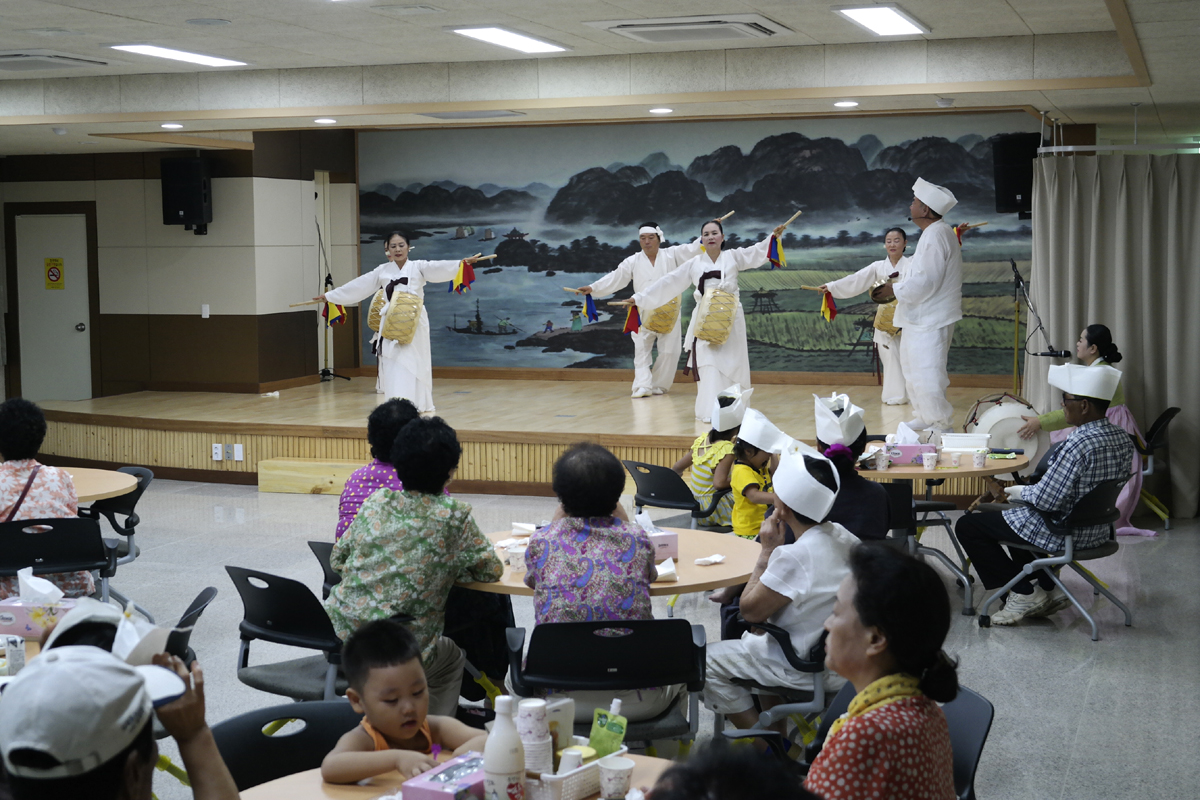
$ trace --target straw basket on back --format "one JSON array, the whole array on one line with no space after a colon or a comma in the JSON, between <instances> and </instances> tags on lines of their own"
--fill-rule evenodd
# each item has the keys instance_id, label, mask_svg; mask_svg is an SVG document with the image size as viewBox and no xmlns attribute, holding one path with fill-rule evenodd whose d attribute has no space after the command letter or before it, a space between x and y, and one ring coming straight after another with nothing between
<instances>
[{"instance_id":1,"label":"straw basket on back","mask_svg":"<svg viewBox=\"0 0 1200 800\"><path fill-rule=\"evenodd\" d=\"M368 316L368 326L371 330L380 332L382 337L402 344L411 344L415 334L422 306L422 300L414 294L397 290L393 294L390 304L386 300L385 289L380 289L373 298Z\"/></svg>"},{"instance_id":2,"label":"straw basket on back","mask_svg":"<svg viewBox=\"0 0 1200 800\"><path fill-rule=\"evenodd\" d=\"M722 345L730 334L737 308L737 299L730 293L710 284L705 290L702 299L697 306L694 333L696 337L715 345Z\"/></svg>"},{"instance_id":3,"label":"straw basket on back","mask_svg":"<svg viewBox=\"0 0 1200 800\"><path fill-rule=\"evenodd\" d=\"M674 328L680 312L680 300L677 296L655 309L644 323L644 327L655 333L662 334L670 333Z\"/></svg>"}]
</instances>

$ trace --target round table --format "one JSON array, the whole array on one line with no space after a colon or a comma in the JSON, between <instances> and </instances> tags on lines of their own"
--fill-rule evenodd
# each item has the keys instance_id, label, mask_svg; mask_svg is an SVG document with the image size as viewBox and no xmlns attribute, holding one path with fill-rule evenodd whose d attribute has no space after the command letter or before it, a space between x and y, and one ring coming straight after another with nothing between
<instances>
[{"instance_id":1,"label":"round table","mask_svg":"<svg viewBox=\"0 0 1200 800\"><path fill-rule=\"evenodd\" d=\"M113 470L76 467L63 468L71 475L79 502L87 502L119 496L132 492L137 486L137 476Z\"/></svg>"},{"instance_id":2,"label":"round table","mask_svg":"<svg viewBox=\"0 0 1200 800\"><path fill-rule=\"evenodd\" d=\"M1020 471L1030 464L1025 455L1017 455L1012 459L989 459L985 467L976 468L971 464L971 453L963 453L960 467L950 467L949 455L943 454L936 470L927 470L920 464L897 465L891 466L886 470L860 470L859 474L871 480L892 479L925 479L930 480L976 478Z\"/></svg>"},{"instance_id":3,"label":"round table","mask_svg":"<svg viewBox=\"0 0 1200 800\"><path fill-rule=\"evenodd\" d=\"M761 548L759 543L730 534L690 529L663 528L679 534L679 557L676 561L676 568L679 578L677 582L656 582L650 586L649 594L653 596L666 596L705 591L746 583L757 561ZM504 573L499 581L460 583L462 587L485 592L530 596L535 592L524 583L525 572L514 573L506 563ZM695 559L720 553L725 556L725 562L708 566L696 566ZM512 537L511 530L487 535L495 543ZM497 554L503 562L506 555L498 550Z\"/></svg>"},{"instance_id":4,"label":"round table","mask_svg":"<svg viewBox=\"0 0 1200 800\"><path fill-rule=\"evenodd\" d=\"M319 768L296 773L240 792L241 800L372 800L382 795L398 792L404 780L397 772L391 772L371 779L364 784L344 785L327 784L322 780ZM674 763L668 760L639 755L630 754L626 756L635 762L632 781L634 787L652 787L663 772ZM598 793L590 797L599 797Z\"/></svg>"}]
</instances>

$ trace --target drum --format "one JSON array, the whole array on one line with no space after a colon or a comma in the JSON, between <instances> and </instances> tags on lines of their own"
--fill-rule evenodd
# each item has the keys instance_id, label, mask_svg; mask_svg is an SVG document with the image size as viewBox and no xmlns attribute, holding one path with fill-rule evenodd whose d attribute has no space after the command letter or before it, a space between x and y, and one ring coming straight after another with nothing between
<instances>
[{"instance_id":1,"label":"drum","mask_svg":"<svg viewBox=\"0 0 1200 800\"><path fill-rule=\"evenodd\" d=\"M376 332L380 331L380 315L383 308L386 303L386 294L385 289L380 289L375 294L370 305L367 324L370 330Z\"/></svg>"},{"instance_id":2,"label":"drum","mask_svg":"<svg viewBox=\"0 0 1200 800\"><path fill-rule=\"evenodd\" d=\"M643 324L648 330L660 334L670 333L674 328L680 312L680 300L677 295L672 300L653 310Z\"/></svg>"},{"instance_id":3,"label":"drum","mask_svg":"<svg viewBox=\"0 0 1200 800\"><path fill-rule=\"evenodd\" d=\"M422 301L416 294L396 290L393 294L392 300L386 309L386 316L383 320L380 332L382 337L404 345L411 343L415 334L422 306Z\"/></svg>"},{"instance_id":4,"label":"drum","mask_svg":"<svg viewBox=\"0 0 1200 800\"><path fill-rule=\"evenodd\" d=\"M881 330L893 336L899 333L901 329L894 325L894 316L897 304L897 301L892 301L878 306L874 322L874 328Z\"/></svg>"},{"instance_id":5,"label":"drum","mask_svg":"<svg viewBox=\"0 0 1200 800\"><path fill-rule=\"evenodd\" d=\"M696 309L694 332L695 337L716 345L724 344L731 331L738 304L737 298L730 293L711 285L706 289L702 298Z\"/></svg>"},{"instance_id":6,"label":"drum","mask_svg":"<svg viewBox=\"0 0 1200 800\"><path fill-rule=\"evenodd\" d=\"M1045 431L1039 431L1035 437L1027 440L1020 438L1018 431L1024 424L1023 416L1037 416L1037 412L1029 402L1022 398L1008 393L999 393L980 398L969 411L964 424L964 433L990 433L989 447L1000 449L1023 449L1030 464L1018 473L1026 477L1033 472L1042 456L1049 450L1051 444L1049 434Z\"/></svg>"}]
</instances>

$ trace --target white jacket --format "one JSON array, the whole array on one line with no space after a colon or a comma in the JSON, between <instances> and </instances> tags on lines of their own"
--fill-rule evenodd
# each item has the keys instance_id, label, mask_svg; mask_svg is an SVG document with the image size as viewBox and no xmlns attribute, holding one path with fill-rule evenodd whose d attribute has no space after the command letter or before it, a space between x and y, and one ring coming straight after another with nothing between
<instances>
[{"instance_id":1,"label":"white jacket","mask_svg":"<svg viewBox=\"0 0 1200 800\"><path fill-rule=\"evenodd\" d=\"M952 227L943 220L937 220L923 231L902 281L894 285L893 289L898 301L894 322L896 326L905 329L933 331L962 319L962 267L961 248Z\"/></svg>"}]
</instances>

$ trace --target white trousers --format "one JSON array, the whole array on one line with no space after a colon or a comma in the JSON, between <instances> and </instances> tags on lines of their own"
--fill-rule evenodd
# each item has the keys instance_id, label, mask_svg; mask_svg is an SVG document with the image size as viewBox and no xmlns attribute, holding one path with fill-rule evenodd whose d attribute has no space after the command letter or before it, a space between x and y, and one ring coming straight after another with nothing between
<instances>
[{"instance_id":1,"label":"white trousers","mask_svg":"<svg viewBox=\"0 0 1200 800\"><path fill-rule=\"evenodd\" d=\"M725 715L747 711L753 707L752 690L732 683L734 679L750 680L765 686L784 686L809 691L813 686L813 675L793 670L786 662L749 655L743 640L726 640L708 643L706 661L706 682L701 694L701 702L714 712ZM846 680L828 672L825 685L828 690L837 691ZM746 632L742 638L758 635Z\"/></svg>"},{"instance_id":2,"label":"white trousers","mask_svg":"<svg viewBox=\"0 0 1200 800\"><path fill-rule=\"evenodd\" d=\"M883 380L881 394L882 401L887 404L902 404L907 402L905 379L900 357L900 343L903 333L891 334L875 328L874 339L880 360Z\"/></svg>"},{"instance_id":3,"label":"white trousers","mask_svg":"<svg viewBox=\"0 0 1200 800\"><path fill-rule=\"evenodd\" d=\"M682 347L679 325L674 330L665 334L658 334L642 326L638 333L630 334L634 344L634 364L635 374L632 387L634 391L641 389L651 390L657 388L667 392L673 385ZM658 349L658 358L654 360L652 351L656 345Z\"/></svg>"},{"instance_id":4,"label":"white trousers","mask_svg":"<svg viewBox=\"0 0 1200 800\"><path fill-rule=\"evenodd\" d=\"M410 371L405 363L399 359L380 356L378 362L377 393L385 395L389 398L402 398L410 400L420 413L432 413L435 409L429 376L421 377Z\"/></svg>"},{"instance_id":5,"label":"white trousers","mask_svg":"<svg viewBox=\"0 0 1200 800\"><path fill-rule=\"evenodd\" d=\"M698 371L700 379L697 385L697 398L695 406L695 417L705 422L710 422L713 409L718 393L737 383L741 383L743 390L750 388L748 380L744 383L736 377L729 376L722 372L715 366L699 366Z\"/></svg>"},{"instance_id":6,"label":"white trousers","mask_svg":"<svg viewBox=\"0 0 1200 800\"><path fill-rule=\"evenodd\" d=\"M900 347L900 359L908 394L915 418L930 426L948 428L953 426L953 407L946 397L945 391L949 384L947 369L948 354L955 327L954 323L930 331L905 328L902 333Z\"/></svg>"}]
</instances>

